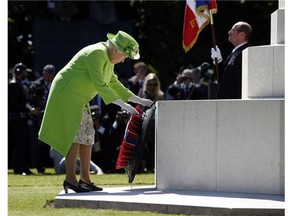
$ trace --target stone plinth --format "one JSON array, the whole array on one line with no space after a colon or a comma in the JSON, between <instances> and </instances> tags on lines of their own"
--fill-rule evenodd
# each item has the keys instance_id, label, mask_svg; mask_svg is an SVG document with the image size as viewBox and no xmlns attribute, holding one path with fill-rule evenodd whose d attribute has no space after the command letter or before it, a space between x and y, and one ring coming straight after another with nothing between
<instances>
[{"instance_id":1,"label":"stone plinth","mask_svg":"<svg viewBox=\"0 0 288 216\"><path fill-rule=\"evenodd\" d=\"M249 47L243 51L242 56L243 60L242 65L242 99L255 98L264 98L269 97L280 98L284 98L285 94L284 83L285 78L284 77L285 69L284 67L285 45L269 45L265 46Z\"/></svg>"},{"instance_id":2,"label":"stone plinth","mask_svg":"<svg viewBox=\"0 0 288 216\"><path fill-rule=\"evenodd\" d=\"M285 20L284 18L285 14L285 10L284 8L276 10L274 13L271 14L271 28L270 32L271 36L270 42L271 40L271 45L276 44L284 44L285 42Z\"/></svg>"},{"instance_id":3,"label":"stone plinth","mask_svg":"<svg viewBox=\"0 0 288 216\"><path fill-rule=\"evenodd\" d=\"M279 195L284 194L284 100L213 100L209 101L159 101L157 105L156 122L156 186L158 190L173 189L183 190L250 193Z\"/></svg>"}]
</instances>

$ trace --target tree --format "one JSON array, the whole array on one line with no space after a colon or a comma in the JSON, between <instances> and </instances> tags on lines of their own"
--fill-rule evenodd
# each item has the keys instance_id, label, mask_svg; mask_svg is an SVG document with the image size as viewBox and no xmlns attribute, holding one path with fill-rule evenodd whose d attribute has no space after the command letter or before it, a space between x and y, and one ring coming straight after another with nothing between
<instances>
[{"instance_id":1,"label":"tree","mask_svg":"<svg viewBox=\"0 0 288 216\"><path fill-rule=\"evenodd\" d=\"M152 65L158 72L159 77L164 88L175 79L175 72L178 72L181 66L186 66L191 65L197 66L206 61L212 63L210 55L210 50L212 46L211 31L210 26L207 26L200 34L196 43L191 50L186 54L182 48L182 31L185 5L185 1L176 1L140 1L138 9L138 17L137 24L139 41L142 48L141 51L142 60ZM228 41L228 37L227 33L234 23L241 20L246 21L251 24L253 31L252 45L262 45L270 43L270 16L278 7L278 1L217 1L218 11L214 16L216 38L216 42L221 49L223 56L227 56L233 46Z\"/></svg>"},{"instance_id":2,"label":"tree","mask_svg":"<svg viewBox=\"0 0 288 216\"><path fill-rule=\"evenodd\" d=\"M175 79L175 75L182 66L192 65L197 66L206 61L211 63L210 52L212 45L210 26L207 26L200 34L197 42L189 52L185 53L182 47L182 32L184 15L185 1L176 0L166 1L156 1L140 0L135 1L133 5L128 1L115 1L119 21L124 20L133 20L135 31L134 37L138 40L140 44L141 60L146 62L152 69L158 73L163 89L164 89ZM226 56L233 46L228 41L227 32L235 22L241 20L246 21L251 24L253 31L252 45L266 45L270 43L270 16L278 7L278 1L260 1L217 1L218 13L214 15L216 39L216 43L221 49L223 56ZM33 24L37 19L58 20L57 14L51 12L47 6L47 2L43 1L8 1L8 66L13 67L15 63L22 61L33 67ZM72 1L78 5L78 13L71 20L83 20L87 19L88 3L85 1Z\"/></svg>"}]
</instances>

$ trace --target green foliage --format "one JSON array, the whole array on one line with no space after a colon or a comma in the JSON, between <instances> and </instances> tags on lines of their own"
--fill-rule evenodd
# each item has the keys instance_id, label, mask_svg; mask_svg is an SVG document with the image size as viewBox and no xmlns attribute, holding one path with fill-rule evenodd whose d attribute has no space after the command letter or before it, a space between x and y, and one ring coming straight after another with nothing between
<instances>
[{"instance_id":1,"label":"green foliage","mask_svg":"<svg viewBox=\"0 0 288 216\"><path fill-rule=\"evenodd\" d=\"M185 53L182 47L183 22L184 18L185 0L158 1L143 0L139 1L135 1L132 7L128 1L116 1L116 8L120 20L134 20L135 36L140 43L141 61L144 61L157 71L163 91L175 78L176 74L182 66L192 65L197 66L204 62L208 62L212 63L210 56L210 51L212 46L211 29L209 25L200 33L197 41L190 51ZM216 43L221 50L223 58L231 51L232 46L228 41L228 37L227 33L234 23L241 20L246 21L251 24L253 31L251 45L266 45L270 43L270 16L278 7L278 1L257 1L247 0L223 1L217 0L218 12L214 16ZM39 19L54 20L59 20L56 15L47 9L47 2L43 1L8 1L8 66L13 67L15 63L21 60L33 68L33 45L31 43L33 36L33 25L34 21ZM78 19L88 19L87 15L88 5L87 1L73 1L77 4L82 15L73 18L74 20Z\"/></svg>"},{"instance_id":2,"label":"green foliage","mask_svg":"<svg viewBox=\"0 0 288 216\"><path fill-rule=\"evenodd\" d=\"M179 70L181 66L195 65L196 66L200 65L204 62L212 63L210 51L212 46L211 26L209 25L200 33L197 41L190 51L185 53L182 47L182 41L185 1L140 1L138 12L137 27L140 44L141 59L156 68L163 90L175 80L175 75ZM220 48L224 58L232 50L232 46L228 41L228 32L234 23L241 20L246 21L251 24L253 31L253 37L250 45L258 45L269 44L270 40L270 16L278 7L278 1L242 1L217 1L218 12L213 16L215 29L216 43Z\"/></svg>"},{"instance_id":3,"label":"green foliage","mask_svg":"<svg viewBox=\"0 0 288 216\"><path fill-rule=\"evenodd\" d=\"M33 28L33 24L34 20L40 18L45 10L45 1L8 1L8 66L12 67L18 62L24 62L28 65L33 65L33 46L32 42Z\"/></svg>"},{"instance_id":4,"label":"green foliage","mask_svg":"<svg viewBox=\"0 0 288 216\"><path fill-rule=\"evenodd\" d=\"M175 77L174 73L179 70L179 64L183 63L184 52L182 48L182 27L185 2L175 1L142 1L139 7L142 8L139 12L139 17L137 29L138 29L140 47L142 60L152 65L158 72L157 74L161 82L161 86L167 86Z\"/></svg>"}]
</instances>

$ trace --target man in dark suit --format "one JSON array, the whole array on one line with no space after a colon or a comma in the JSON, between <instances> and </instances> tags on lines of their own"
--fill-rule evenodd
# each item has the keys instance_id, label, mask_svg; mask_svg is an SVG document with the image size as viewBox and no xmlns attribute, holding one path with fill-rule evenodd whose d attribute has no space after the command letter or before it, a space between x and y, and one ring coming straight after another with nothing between
<instances>
[{"instance_id":1,"label":"man in dark suit","mask_svg":"<svg viewBox=\"0 0 288 216\"><path fill-rule=\"evenodd\" d=\"M129 90L133 92L133 93L137 95L140 89L143 87L144 81L145 78L148 73L148 68L146 64L147 63L142 62L138 62L133 65L135 75L128 79L128 86Z\"/></svg>"},{"instance_id":2,"label":"man in dark suit","mask_svg":"<svg viewBox=\"0 0 288 216\"><path fill-rule=\"evenodd\" d=\"M228 40L235 46L231 53L228 57L223 63L219 64L219 80L217 96L218 99L242 99L242 51L248 47L248 43L252 33L252 29L250 25L245 22L242 21L235 23L232 27L228 32L229 37ZM216 49L211 48L211 56L215 64L215 59L217 59L218 63L222 62L222 58L220 50L216 45Z\"/></svg>"},{"instance_id":3,"label":"man in dark suit","mask_svg":"<svg viewBox=\"0 0 288 216\"><path fill-rule=\"evenodd\" d=\"M8 88L8 161L13 168L15 174L28 175L33 174L29 168L29 133L28 118L30 118L30 115L37 115L40 111L28 105L27 100L22 82L24 80L27 78L28 74L27 72L32 72L23 63L17 63L14 68L13 77L11 81L9 81Z\"/></svg>"},{"instance_id":4,"label":"man in dark suit","mask_svg":"<svg viewBox=\"0 0 288 216\"><path fill-rule=\"evenodd\" d=\"M45 168L43 167L48 167L53 165L53 161L49 156L50 146L44 143L38 139L38 133L41 123L43 116L43 112L45 108L49 93L51 84L57 72L55 66L51 64L48 64L43 67L43 72L41 77L35 81L31 82L29 90L29 104L34 107L42 111L39 115L34 115L30 117L33 122L33 130L34 142L36 143L35 150L35 156L37 172L40 173L45 173Z\"/></svg>"}]
</instances>

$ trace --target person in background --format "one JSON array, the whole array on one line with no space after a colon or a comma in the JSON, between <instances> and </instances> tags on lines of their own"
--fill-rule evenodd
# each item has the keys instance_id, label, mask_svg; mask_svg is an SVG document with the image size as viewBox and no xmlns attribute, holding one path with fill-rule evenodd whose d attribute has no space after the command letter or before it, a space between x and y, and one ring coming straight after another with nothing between
<instances>
[{"instance_id":1,"label":"person in background","mask_svg":"<svg viewBox=\"0 0 288 216\"><path fill-rule=\"evenodd\" d=\"M42 76L38 79L32 82L31 83L29 89L29 102L32 106L37 108L37 109L41 110L41 114L32 118L33 124L33 131L32 131L34 139L36 143L35 149L36 161L36 168L38 173L45 173L45 166L49 166L52 162L49 156L50 146L38 140L38 133L43 116L43 114L46 104L51 85L52 82L56 74L56 70L55 66L51 64L46 64L43 68Z\"/></svg>"},{"instance_id":2,"label":"person in background","mask_svg":"<svg viewBox=\"0 0 288 216\"><path fill-rule=\"evenodd\" d=\"M49 154L50 156L53 160L55 172L57 174L65 174L66 172L66 166L65 157L55 150L56 149L51 148ZM103 174L103 170L92 161L90 161L90 163L89 172L95 174L99 175ZM76 166L76 173L79 174L80 172L80 160L77 159Z\"/></svg>"},{"instance_id":3,"label":"person in background","mask_svg":"<svg viewBox=\"0 0 288 216\"><path fill-rule=\"evenodd\" d=\"M164 93L161 89L161 85L159 80L156 74L154 73L149 73L146 77L145 76L143 88L139 89L138 96L143 98L147 98L155 102L160 100L164 100ZM141 164L142 166L140 171L146 172L150 171L153 172L155 167L154 168L155 162L155 143L154 139L148 139L150 140L145 142L145 148L142 159ZM144 109L143 106L142 109Z\"/></svg>"},{"instance_id":4,"label":"person in background","mask_svg":"<svg viewBox=\"0 0 288 216\"><path fill-rule=\"evenodd\" d=\"M34 108L29 105L26 97L23 85L21 81L24 80L28 76L28 72L33 72L29 69L22 63L17 63L14 67L13 73L13 77L10 81L8 85L8 161L11 161L14 172L14 174L27 175L33 174L29 167L30 136L29 131L28 118L32 115L39 115L40 110Z\"/></svg>"},{"instance_id":5,"label":"person in background","mask_svg":"<svg viewBox=\"0 0 288 216\"><path fill-rule=\"evenodd\" d=\"M199 74L201 73L199 68L193 68L192 71L191 78L193 81L193 88L189 94L189 99L192 100L208 99L208 86L205 82L204 84L204 78Z\"/></svg>"},{"instance_id":6,"label":"person in background","mask_svg":"<svg viewBox=\"0 0 288 216\"><path fill-rule=\"evenodd\" d=\"M99 165L102 169L104 173L109 173L110 171L112 158L112 153L110 148L111 142L111 138L109 134L111 128L112 122L108 114L106 113L103 117L100 110L98 106L96 105L92 105L90 109L91 109L92 114L92 118L95 131L95 138L92 151L92 161Z\"/></svg>"},{"instance_id":7,"label":"person in background","mask_svg":"<svg viewBox=\"0 0 288 216\"><path fill-rule=\"evenodd\" d=\"M129 113L125 110L120 110L122 111L118 111L115 119L110 130L111 144L112 162L113 166L111 170L111 172L121 172L121 170L120 169L116 169L116 164L118 157L120 149L121 144L123 140L127 124L130 118L130 117Z\"/></svg>"},{"instance_id":8,"label":"person in background","mask_svg":"<svg viewBox=\"0 0 288 216\"><path fill-rule=\"evenodd\" d=\"M159 79L155 73L149 73L144 79L144 83L142 88L140 90L139 89L138 96L143 98L147 98L153 101L164 100L164 94L162 90L161 89L161 84L159 80Z\"/></svg>"},{"instance_id":9,"label":"person in background","mask_svg":"<svg viewBox=\"0 0 288 216\"><path fill-rule=\"evenodd\" d=\"M193 87L192 73L192 69L188 68L187 68L183 70L181 74L177 75L176 79L168 88L168 93L176 100L188 100L193 96L189 95L192 93Z\"/></svg>"},{"instance_id":10,"label":"person in background","mask_svg":"<svg viewBox=\"0 0 288 216\"><path fill-rule=\"evenodd\" d=\"M89 174L92 146L94 144L95 132L89 103L98 93L106 104L113 103L128 111L131 114L137 114L138 112L128 101L145 106L151 106L153 102L151 100L141 98L134 94L121 83L114 72L114 65L118 63L124 62L126 58L136 59L140 59L139 49L139 45L135 39L130 35L123 31L118 31L116 35L109 33L107 35L108 40L87 46L81 49L56 75L52 83L39 133L39 139L48 144L60 153L66 158L66 173L63 185L66 194L69 188L76 192L87 192L104 190L96 186L91 180ZM79 153L81 168L79 181L77 181L76 172L76 164L78 153Z\"/></svg>"},{"instance_id":11,"label":"person in background","mask_svg":"<svg viewBox=\"0 0 288 216\"><path fill-rule=\"evenodd\" d=\"M249 42L252 32L252 27L246 22L240 21L235 23L232 27L228 32L229 38L228 37L229 42L233 44L234 48L231 53L226 60L222 63L222 57L220 49L216 45L216 49L211 47L211 57L215 65L215 58L219 64L219 79L217 95L218 99L242 99L242 51L249 46L248 42Z\"/></svg>"},{"instance_id":12,"label":"person in background","mask_svg":"<svg viewBox=\"0 0 288 216\"><path fill-rule=\"evenodd\" d=\"M146 63L142 62L138 62L134 64L134 73L136 74L129 79L128 80L128 86L129 90L133 92L133 93L137 95L139 91L143 86L144 84L144 80L146 76L148 73L148 69Z\"/></svg>"}]
</instances>

